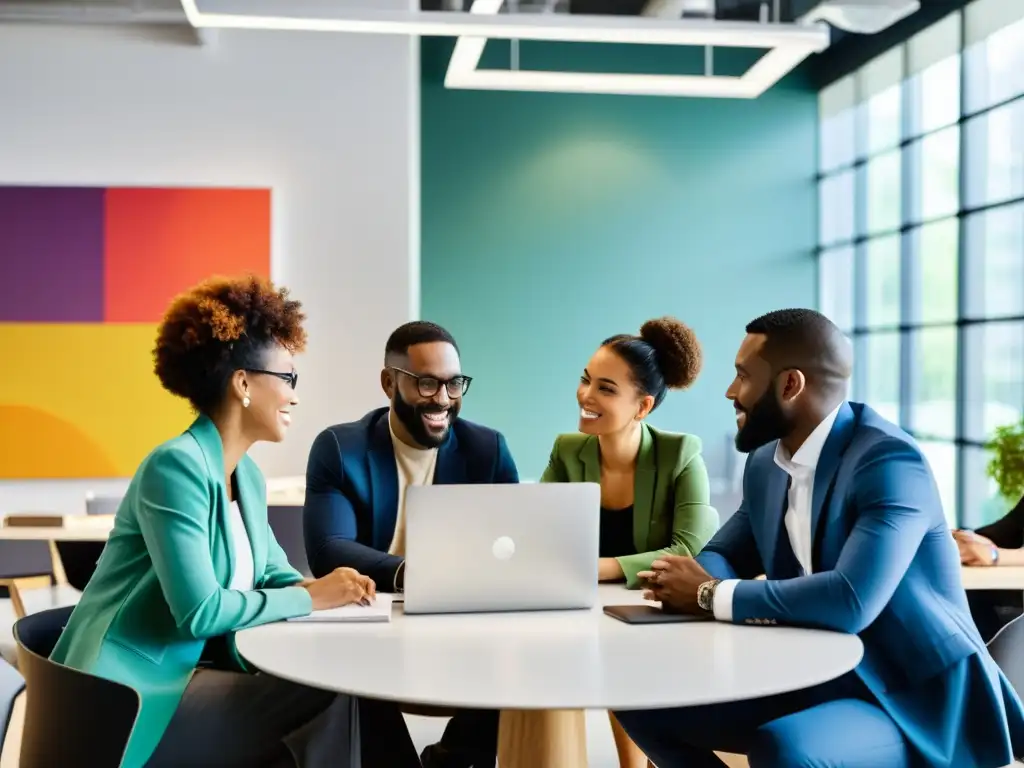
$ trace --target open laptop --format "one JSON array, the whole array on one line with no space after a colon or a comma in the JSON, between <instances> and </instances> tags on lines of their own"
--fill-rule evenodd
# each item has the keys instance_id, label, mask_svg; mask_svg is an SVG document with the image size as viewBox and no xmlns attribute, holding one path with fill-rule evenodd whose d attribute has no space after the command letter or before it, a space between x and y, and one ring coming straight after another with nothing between
<instances>
[{"instance_id":1,"label":"open laptop","mask_svg":"<svg viewBox=\"0 0 1024 768\"><path fill-rule=\"evenodd\" d=\"M597 603L600 489L597 483L554 483L546 484L498 484L409 486L405 502L406 532L404 610L405 614L580 609L591 608Z\"/></svg>"}]
</instances>

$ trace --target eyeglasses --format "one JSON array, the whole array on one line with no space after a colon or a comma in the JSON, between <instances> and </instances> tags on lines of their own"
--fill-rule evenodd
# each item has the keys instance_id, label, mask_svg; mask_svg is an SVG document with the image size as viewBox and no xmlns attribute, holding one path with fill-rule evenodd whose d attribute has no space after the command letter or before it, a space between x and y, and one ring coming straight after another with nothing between
<instances>
[{"instance_id":1,"label":"eyeglasses","mask_svg":"<svg viewBox=\"0 0 1024 768\"><path fill-rule=\"evenodd\" d=\"M467 393L473 377L459 375L447 380L441 380L436 377L419 375L403 369L391 366L391 370L408 376L416 381L418 393L421 397L428 398L436 396L440 390L443 384L450 398L460 398Z\"/></svg>"},{"instance_id":2,"label":"eyeglasses","mask_svg":"<svg viewBox=\"0 0 1024 768\"><path fill-rule=\"evenodd\" d=\"M282 380L289 384L294 391L297 385L298 375L296 371L286 372L280 372L258 369L245 369L247 373L252 373L273 376Z\"/></svg>"}]
</instances>

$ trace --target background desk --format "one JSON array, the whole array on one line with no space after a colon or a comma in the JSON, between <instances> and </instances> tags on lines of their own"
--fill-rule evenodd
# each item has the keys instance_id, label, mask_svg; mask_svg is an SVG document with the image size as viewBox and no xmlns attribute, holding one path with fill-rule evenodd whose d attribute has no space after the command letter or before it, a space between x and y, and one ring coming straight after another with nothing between
<instances>
[{"instance_id":1,"label":"background desk","mask_svg":"<svg viewBox=\"0 0 1024 768\"><path fill-rule=\"evenodd\" d=\"M857 636L793 628L741 626L714 622L632 627L604 615L601 610L405 617L398 603L391 623L372 624L283 622L242 631L235 637L241 655L268 674L312 686L366 697L435 706L504 709L499 748L501 768L546 768L535 752L526 757L520 728L510 727L517 713L542 710L639 709L696 705L747 699L812 686L838 677L857 666L863 651ZM610 585L600 588L601 605L643 602L639 593ZM575 768L563 756L579 753L550 744L544 752L562 768ZM576 733L546 729L548 741L579 737Z\"/></svg>"},{"instance_id":2,"label":"background desk","mask_svg":"<svg viewBox=\"0 0 1024 768\"><path fill-rule=\"evenodd\" d=\"M64 522L59 526L0 526L0 559L6 571L37 574L44 573L51 574L58 585L67 583L61 558L57 551L56 542L106 542L114 525L114 515L74 515L61 518ZM268 510L269 525L293 566L307 576L311 576L306 557L302 526L302 500L295 501L294 494L267 494L271 500ZM29 542L48 544L48 554L38 547L24 545Z\"/></svg>"},{"instance_id":3,"label":"background desk","mask_svg":"<svg viewBox=\"0 0 1024 768\"><path fill-rule=\"evenodd\" d=\"M87 549L91 551L90 560L98 555L113 526L114 515L100 515L92 516L80 515L62 518L63 525L33 527L27 526L0 526L0 575L15 606L17 615L24 615L24 606L18 593L19 590L49 586L51 580L60 587L68 583L63 561L57 546L57 542L93 542L78 545L77 549ZM69 566L74 578L78 563ZM30 575L37 578L24 580L23 575Z\"/></svg>"},{"instance_id":4,"label":"background desk","mask_svg":"<svg viewBox=\"0 0 1024 768\"><path fill-rule=\"evenodd\" d=\"M113 526L114 515L75 515L62 518L65 522L61 526L17 527L0 526L0 561L13 570L29 573L52 572L58 585L66 582L54 542L59 541L106 541ZM293 565L305 575L311 575L306 557L302 529L302 501L293 494L269 494L268 516L271 528ZM989 589L1024 590L1024 567L1008 566L991 567L962 567L962 578L965 589ZM38 548L17 547L6 542L47 542L51 554L49 567L40 561Z\"/></svg>"},{"instance_id":5,"label":"background desk","mask_svg":"<svg viewBox=\"0 0 1024 768\"><path fill-rule=\"evenodd\" d=\"M962 567L962 576L965 589L970 590L1005 590L1024 591L1024 567L1018 566L991 566L989 567Z\"/></svg>"},{"instance_id":6,"label":"background desk","mask_svg":"<svg viewBox=\"0 0 1024 768\"><path fill-rule=\"evenodd\" d=\"M61 517L63 524L58 526L0 526L0 540L71 541L106 541L113 527L114 515L99 515L93 516L77 515Z\"/></svg>"}]
</instances>

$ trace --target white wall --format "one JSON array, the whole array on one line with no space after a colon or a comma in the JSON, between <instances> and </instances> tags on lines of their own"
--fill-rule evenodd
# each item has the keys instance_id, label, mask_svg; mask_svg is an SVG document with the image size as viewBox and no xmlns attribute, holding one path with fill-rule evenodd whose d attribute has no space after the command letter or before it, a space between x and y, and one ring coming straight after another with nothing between
<instances>
[{"instance_id":1,"label":"white wall","mask_svg":"<svg viewBox=\"0 0 1024 768\"><path fill-rule=\"evenodd\" d=\"M303 474L309 445L323 426L357 417L384 400L377 379L387 333L419 312L419 41L405 37L268 32L220 32L212 46L189 45L186 36L163 29L0 25L0 183L119 185L271 186L274 200L273 273L306 305L310 346L299 362L301 409L283 446L258 446L253 453L267 475ZM64 481L60 482L0 482L0 514L26 510L81 512L85 492L109 493L124 487L124 481ZM131 408L131 392L125 392L124 408ZM74 371L69 371L69 392L73 392ZM387 0L402 6L410 0Z\"/></svg>"}]
</instances>

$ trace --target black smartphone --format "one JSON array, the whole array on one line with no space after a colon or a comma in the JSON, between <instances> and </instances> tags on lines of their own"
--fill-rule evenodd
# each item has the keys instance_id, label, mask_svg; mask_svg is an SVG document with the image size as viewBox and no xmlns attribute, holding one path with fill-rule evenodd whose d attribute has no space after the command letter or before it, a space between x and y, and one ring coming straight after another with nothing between
<instances>
[{"instance_id":1,"label":"black smartphone","mask_svg":"<svg viewBox=\"0 0 1024 768\"><path fill-rule=\"evenodd\" d=\"M694 622L708 621L712 619L712 615L693 615L666 611L661 608L649 605L635 605L617 605L604 607L605 614L628 624L656 624Z\"/></svg>"}]
</instances>

